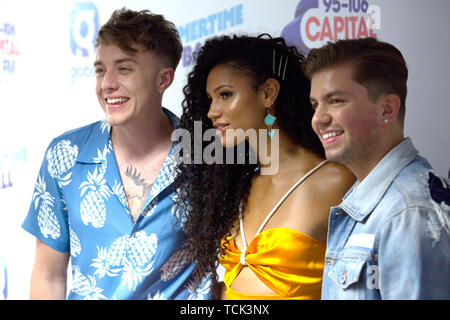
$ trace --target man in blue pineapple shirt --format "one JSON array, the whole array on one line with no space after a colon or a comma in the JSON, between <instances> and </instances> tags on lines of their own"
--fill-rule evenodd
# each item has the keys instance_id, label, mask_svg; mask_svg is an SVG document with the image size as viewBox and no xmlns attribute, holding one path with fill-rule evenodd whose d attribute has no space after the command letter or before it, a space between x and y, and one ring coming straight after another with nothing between
<instances>
[{"instance_id":1,"label":"man in blue pineapple shirt","mask_svg":"<svg viewBox=\"0 0 450 320\"><path fill-rule=\"evenodd\" d=\"M123 8L114 12L108 22L100 28L97 40L97 56L94 64L97 81L96 90L99 102L106 115L106 119L66 133L54 139L48 148L39 173L29 213L22 227L36 237L36 256L32 274L30 295L32 299L65 299L67 294L67 267L70 258L72 266L72 280L68 295L68 299L209 299L211 283L210 279L199 279L195 272L195 263L190 241L184 234L180 210L174 206L175 192L173 188L176 148L171 139L171 134L178 124L178 117L161 105L163 94L173 81L174 73L181 56L182 47L176 27L160 15L153 14L146 10L138 12Z\"/></svg>"}]
</instances>

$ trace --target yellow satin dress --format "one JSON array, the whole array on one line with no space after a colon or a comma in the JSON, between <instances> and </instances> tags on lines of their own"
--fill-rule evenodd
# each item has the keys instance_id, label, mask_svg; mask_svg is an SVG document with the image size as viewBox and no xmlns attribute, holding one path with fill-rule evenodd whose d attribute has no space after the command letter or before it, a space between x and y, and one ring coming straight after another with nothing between
<instances>
[{"instance_id":1,"label":"yellow satin dress","mask_svg":"<svg viewBox=\"0 0 450 320\"><path fill-rule=\"evenodd\" d=\"M308 300L318 300L321 296L321 291L326 245L296 230L287 228L272 228L262 231L265 225L281 204L294 189L310 175L320 168L327 161L323 161L304 176L289 190L269 214L250 243L246 244L242 215L242 209L240 216L240 225L241 237L246 247L243 253L236 247L232 237L223 238L221 243L223 255L220 256L219 261L225 269L224 282L226 286L226 300L285 300L289 299ZM244 266L248 266L262 282L277 294L267 295L243 294L232 289L231 285Z\"/></svg>"}]
</instances>

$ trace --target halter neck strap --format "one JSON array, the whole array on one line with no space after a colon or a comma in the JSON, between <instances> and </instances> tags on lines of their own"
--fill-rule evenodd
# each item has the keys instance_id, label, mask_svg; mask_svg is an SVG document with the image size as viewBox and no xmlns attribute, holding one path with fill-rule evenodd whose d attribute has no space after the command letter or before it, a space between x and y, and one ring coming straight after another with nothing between
<instances>
[{"instance_id":1,"label":"halter neck strap","mask_svg":"<svg viewBox=\"0 0 450 320\"><path fill-rule=\"evenodd\" d=\"M324 160L308 172L297 181L285 194L274 207L269 213L265 219L262 223L255 235L255 236L259 234L276 211L286 199L299 185L328 161ZM239 208L240 229L241 237L244 245L244 249L242 252L240 259L241 264L245 266L246 265L245 260L245 253L247 249L248 245L246 240L245 235L243 220L243 209L241 204Z\"/></svg>"}]
</instances>

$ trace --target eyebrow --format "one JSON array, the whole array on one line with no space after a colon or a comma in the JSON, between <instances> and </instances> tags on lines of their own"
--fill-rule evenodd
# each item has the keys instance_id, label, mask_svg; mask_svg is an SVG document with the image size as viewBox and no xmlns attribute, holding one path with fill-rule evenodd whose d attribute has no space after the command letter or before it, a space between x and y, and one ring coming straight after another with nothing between
<instances>
[{"instance_id":1,"label":"eyebrow","mask_svg":"<svg viewBox=\"0 0 450 320\"><path fill-rule=\"evenodd\" d=\"M137 64L137 61L133 58L123 58L121 59L116 60L115 59L114 64L119 64L125 62L132 62L136 64ZM103 65L104 64L100 61L98 60L94 62L94 67L99 65Z\"/></svg>"},{"instance_id":2,"label":"eyebrow","mask_svg":"<svg viewBox=\"0 0 450 320\"><path fill-rule=\"evenodd\" d=\"M336 91L332 91L323 96L323 99L328 99L334 96L339 95L347 95L349 94L341 90L334 90ZM315 101L317 100L313 97L310 97L310 101Z\"/></svg>"},{"instance_id":3,"label":"eyebrow","mask_svg":"<svg viewBox=\"0 0 450 320\"><path fill-rule=\"evenodd\" d=\"M221 89L225 87L231 88L235 88L234 87L230 85L224 84L225 85L221 85L214 89L213 92L214 93Z\"/></svg>"}]
</instances>

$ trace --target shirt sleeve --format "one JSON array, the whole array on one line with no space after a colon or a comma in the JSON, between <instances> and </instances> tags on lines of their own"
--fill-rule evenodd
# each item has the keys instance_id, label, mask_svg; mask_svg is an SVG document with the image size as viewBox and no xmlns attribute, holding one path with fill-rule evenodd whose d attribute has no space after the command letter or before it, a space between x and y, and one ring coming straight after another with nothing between
<instances>
[{"instance_id":1,"label":"shirt sleeve","mask_svg":"<svg viewBox=\"0 0 450 320\"><path fill-rule=\"evenodd\" d=\"M450 299L450 268L449 211L437 205L435 209L422 207L408 208L395 216L383 226L380 233L378 258L380 291L382 299Z\"/></svg>"},{"instance_id":2,"label":"shirt sleeve","mask_svg":"<svg viewBox=\"0 0 450 320\"><path fill-rule=\"evenodd\" d=\"M57 172L51 164L49 167L49 154L54 151L55 141L54 139L47 149L45 156L40 169L35 187L33 192L32 199L28 213L21 227L49 246L54 249L61 252L69 252L70 246L67 211Z\"/></svg>"}]
</instances>

